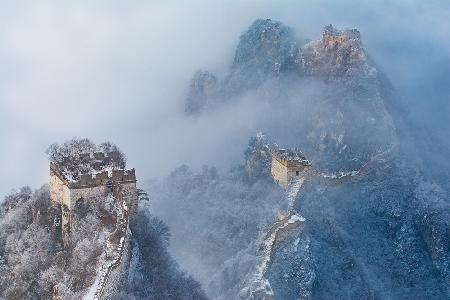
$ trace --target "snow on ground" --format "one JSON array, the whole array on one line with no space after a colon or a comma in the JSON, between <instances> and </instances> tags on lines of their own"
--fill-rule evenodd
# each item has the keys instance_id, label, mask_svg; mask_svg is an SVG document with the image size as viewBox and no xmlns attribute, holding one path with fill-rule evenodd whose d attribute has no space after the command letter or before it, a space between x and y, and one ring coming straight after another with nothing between
<instances>
[{"instance_id":1,"label":"snow on ground","mask_svg":"<svg viewBox=\"0 0 450 300\"><path fill-rule=\"evenodd\" d=\"M94 282L89 288L87 291L87 292L83 297L82 299L85 300L90 300L94 299L96 292L98 286L100 281L100 272L97 272L97 274Z\"/></svg>"},{"instance_id":2,"label":"snow on ground","mask_svg":"<svg viewBox=\"0 0 450 300\"><path fill-rule=\"evenodd\" d=\"M101 299L108 280L110 275L114 268L120 264L123 252L126 234L127 234L128 224L128 207L125 201L122 201L121 209L119 212L119 217L117 223L117 230L120 230L124 236L121 236L118 244L116 245L107 240L106 245L106 249L103 260L100 270L97 274L94 284L89 288L86 294L83 298L83 300L90 300L92 299L97 300Z\"/></svg>"},{"instance_id":3,"label":"snow on ground","mask_svg":"<svg viewBox=\"0 0 450 300\"><path fill-rule=\"evenodd\" d=\"M303 184L305 180L305 178L300 178L297 180L293 180L295 181L291 182L288 188L287 195L287 197L289 205L289 210L292 210L295 200L299 191Z\"/></svg>"},{"instance_id":4,"label":"snow on ground","mask_svg":"<svg viewBox=\"0 0 450 300\"><path fill-rule=\"evenodd\" d=\"M352 176L352 177L358 175L359 171L353 170L352 171L344 172L341 171L341 172L329 174L323 173L318 173L319 177L330 179L340 179L345 177Z\"/></svg>"},{"instance_id":5,"label":"snow on ground","mask_svg":"<svg viewBox=\"0 0 450 300\"><path fill-rule=\"evenodd\" d=\"M265 276L270 266L278 233L282 230L287 228L293 224L305 222L305 218L295 213L293 209L295 200L306 178L302 178L294 181L289 185L286 197L289 202L289 211L286 216L274 223L264 240L260 252L259 261L247 287L242 290L242 294L249 294L254 295L262 293L268 296L273 296L273 292L269 280ZM297 226L293 227L297 229Z\"/></svg>"}]
</instances>

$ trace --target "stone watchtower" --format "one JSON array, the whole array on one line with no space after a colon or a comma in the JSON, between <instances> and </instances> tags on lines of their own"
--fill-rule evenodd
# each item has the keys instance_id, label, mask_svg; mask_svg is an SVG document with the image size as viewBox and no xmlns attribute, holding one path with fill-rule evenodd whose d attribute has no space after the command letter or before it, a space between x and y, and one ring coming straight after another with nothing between
<instances>
[{"instance_id":1,"label":"stone watchtower","mask_svg":"<svg viewBox=\"0 0 450 300\"><path fill-rule=\"evenodd\" d=\"M137 201L136 178L134 169L127 170L110 168L98 171L92 170L92 172L86 173L75 177L66 175L56 163L50 162L50 199L53 204L61 207L61 222L62 237L65 244L67 235L70 233L71 225L71 213L78 200L93 201L104 199L109 195L112 195L116 201L125 201L131 212L136 210ZM101 165L107 158L102 152L92 154L91 158Z\"/></svg>"},{"instance_id":2,"label":"stone watchtower","mask_svg":"<svg viewBox=\"0 0 450 300\"><path fill-rule=\"evenodd\" d=\"M301 152L296 149L278 149L272 152L272 158L271 173L274 180L280 185L285 188L287 188L289 184L296 180L303 178L309 175L311 163L305 158Z\"/></svg>"}]
</instances>

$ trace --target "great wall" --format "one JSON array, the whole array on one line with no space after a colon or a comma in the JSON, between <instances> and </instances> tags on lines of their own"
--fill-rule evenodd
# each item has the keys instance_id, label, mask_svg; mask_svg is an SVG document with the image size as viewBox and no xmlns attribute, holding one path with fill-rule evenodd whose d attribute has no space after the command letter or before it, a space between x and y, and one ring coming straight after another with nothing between
<instances>
[{"instance_id":1,"label":"great wall","mask_svg":"<svg viewBox=\"0 0 450 300\"><path fill-rule=\"evenodd\" d=\"M372 165L383 159L384 153L380 153L370 158L370 160L359 169L345 172L332 173L320 172L313 169L310 162L305 158L301 152L296 149L287 150L278 148L271 151L272 158L271 167L271 173L273 180L285 189L285 196L288 203L288 208L287 212L280 212L278 218L263 237L258 252L256 266L250 274L245 280L240 293L241 298L260 300L272 300L274 295L267 273L272 263L274 255L288 237L300 232L305 219L295 211L295 206L299 193L307 180L315 180L324 185L337 185L346 183L358 176L362 176L366 175Z\"/></svg>"},{"instance_id":2,"label":"great wall","mask_svg":"<svg viewBox=\"0 0 450 300\"><path fill-rule=\"evenodd\" d=\"M105 263L102 265L96 291L93 298L95 300L99 300L103 297L108 282L114 269L118 267L121 263L122 259L129 237L129 209L127 204L123 197L123 192L119 190L116 201L121 204L121 209L119 212L116 231L111 235L107 242L105 249Z\"/></svg>"},{"instance_id":3,"label":"great wall","mask_svg":"<svg viewBox=\"0 0 450 300\"><path fill-rule=\"evenodd\" d=\"M137 208L137 201L136 178L134 169L129 170L117 169L106 170L80 175L77 181L66 177L54 162L50 162L50 189L51 201L60 213L54 216L54 228L61 231L61 236L63 243L60 250L68 246L73 219L71 213L79 200L96 201L100 199L110 199L118 207L115 229L107 239L104 249L104 253L100 258L101 265L94 282L83 299L93 299L98 300L107 298L113 294L123 275L120 266L128 264L125 259L129 254L129 240L130 236L129 223L130 214L134 213ZM54 298L59 299L57 291L55 291ZM95 155L96 158L105 158L105 156Z\"/></svg>"},{"instance_id":4,"label":"great wall","mask_svg":"<svg viewBox=\"0 0 450 300\"><path fill-rule=\"evenodd\" d=\"M118 204L119 209L116 222L116 229L109 237L104 247L105 251L100 260L102 262L94 282L83 299L106 299L113 294L123 275L120 266L126 266L129 247L130 232L129 227L129 217L137 208L137 200L136 179L134 169L128 170L116 169L80 175L78 180L68 180L55 163L50 163L50 181L51 199L53 203L59 206L60 215L56 214L54 220L54 228L60 228L64 244L60 250L66 246L70 232L72 219L71 215L73 207L81 199L93 199L100 196L102 198L112 197L113 201ZM322 184L327 185L341 184L353 179L357 175L361 176L366 173L372 163L377 161L380 157L375 156L360 169L346 172L331 173L319 172L313 169L310 162L296 149L286 150L278 148L271 148L271 175L274 181L285 189L285 197L288 204L287 211L279 212L279 217L270 228L263 237L258 251L256 266L247 278L240 294L243 298L272 300L274 294L267 275L276 252L290 236L300 232L305 219L294 210L301 190L307 180L316 180ZM60 299L55 295L54 299Z\"/></svg>"},{"instance_id":5,"label":"great wall","mask_svg":"<svg viewBox=\"0 0 450 300\"><path fill-rule=\"evenodd\" d=\"M246 281L247 282L241 292L241 296L251 299L264 299L268 300L273 299L274 292L266 275L273 260L273 257L276 251L283 242L290 235L299 230L305 219L300 215L295 212L294 207L295 201L306 179L307 178L297 174L297 177L292 179L288 184L286 188L286 198L288 202L288 211L280 214L280 218L274 223L265 235L260 246L256 267L249 277ZM276 160L275 156L272 160Z\"/></svg>"}]
</instances>

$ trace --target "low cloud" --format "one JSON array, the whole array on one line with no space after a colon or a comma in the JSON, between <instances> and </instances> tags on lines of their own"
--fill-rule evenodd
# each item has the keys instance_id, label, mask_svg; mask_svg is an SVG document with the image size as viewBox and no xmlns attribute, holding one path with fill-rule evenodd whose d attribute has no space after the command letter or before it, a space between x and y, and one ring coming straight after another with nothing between
<instances>
[{"instance_id":1,"label":"low cloud","mask_svg":"<svg viewBox=\"0 0 450 300\"><path fill-rule=\"evenodd\" d=\"M448 128L450 84L449 67L450 5L441 1L385 1L376 4L372 1L323 1L220 1L195 1L188 4L181 1L137 1L125 4L121 1L97 2L79 1L73 3L18 1L0 3L0 62L2 66L0 73L0 180L0 196L22 185L37 187L47 180L47 162L44 152L48 145L77 136L88 137L98 142L110 140L118 144L128 156L130 166L136 167L139 178L149 178L166 174L177 165L188 163L197 166L207 163L225 167L240 159L248 137L262 123L251 99L238 106L228 106L221 111L200 120L185 119L182 114L184 98L190 77L197 68L208 69L219 75L224 74L231 63L239 35L257 18L273 18L295 28L300 38L318 38L324 25L332 23L341 28L356 27L362 32L363 41L370 54L403 95L403 100L419 123L444 131Z\"/></svg>"}]
</instances>

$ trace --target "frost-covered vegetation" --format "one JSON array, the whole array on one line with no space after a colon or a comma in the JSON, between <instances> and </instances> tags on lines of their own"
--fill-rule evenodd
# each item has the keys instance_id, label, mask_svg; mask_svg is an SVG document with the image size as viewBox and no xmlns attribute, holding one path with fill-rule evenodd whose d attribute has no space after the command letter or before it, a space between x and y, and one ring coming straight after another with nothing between
<instances>
[{"instance_id":1,"label":"frost-covered vegetation","mask_svg":"<svg viewBox=\"0 0 450 300\"><path fill-rule=\"evenodd\" d=\"M0 299L80 299L87 295L92 298L99 285L102 292L107 283L111 288L110 295L119 299L207 299L200 286L193 278L182 272L167 251L170 234L167 225L159 219L151 215L148 206L149 197L143 190L138 191L138 200L130 196L130 201L142 202L141 206L130 203L136 210L131 211L124 200L120 202L117 194L111 192L106 194L99 192L77 200L70 208L50 200L50 186L46 185L33 192L28 186L12 192L0 203ZM73 139L60 146L55 144L48 149L50 160L64 170L65 176L72 174L71 180L84 173L90 173L111 167L113 169L125 167L125 157L117 147L109 142L97 146L87 139ZM112 261L119 274L113 280L107 275L103 284L99 283L106 266Z\"/></svg>"},{"instance_id":2,"label":"frost-covered vegetation","mask_svg":"<svg viewBox=\"0 0 450 300\"><path fill-rule=\"evenodd\" d=\"M168 224L174 233L171 249L175 256L183 261L182 266L186 268L203 283L210 296L221 296L227 299L236 297L241 282L255 261L258 247L263 236L280 211L287 210L288 203L281 187L275 184L269 176L270 161L259 160L261 154L268 149L260 139L252 139L246 154L248 161L254 161L244 166L239 166L221 174L213 167L204 166L200 172L195 172L186 166L179 167L164 180L151 183L150 189L153 201L152 207Z\"/></svg>"},{"instance_id":3,"label":"frost-covered vegetation","mask_svg":"<svg viewBox=\"0 0 450 300\"><path fill-rule=\"evenodd\" d=\"M49 217L52 209L49 197L49 187L46 185L33 192L27 186L8 195L1 205L0 212L0 282L0 298L11 299L51 299L54 294L64 299L81 299L94 282L101 265L102 254L105 250L106 239L114 230L117 210L112 199L103 198L92 201L78 201L73 211L73 226L70 236L70 245L62 250L58 235L52 230L53 218L48 222L42 218L46 212ZM130 224L132 235L132 262L129 271L129 283L116 299L207 299L200 286L192 277L179 270L176 263L170 256L167 249L170 235L167 225L149 213L148 209L144 207L133 216Z\"/></svg>"},{"instance_id":4,"label":"frost-covered vegetation","mask_svg":"<svg viewBox=\"0 0 450 300\"><path fill-rule=\"evenodd\" d=\"M108 228L101 225L101 217L104 213L106 208L94 202L85 202L82 207L77 207L73 217L83 219L73 230L71 236L71 246L62 252L58 238L52 230L52 220L42 220L44 213L50 215L52 210L49 197L49 187L46 185L32 193L30 188L24 188L7 196L6 201L2 203L0 222L0 255L4 257L4 263L0 265L0 295L8 299L42 299L51 298L54 292L66 299L80 298L86 288L92 281L95 276L97 262L102 249L103 240ZM36 215L39 210L41 221Z\"/></svg>"},{"instance_id":5,"label":"frost-covered vegetation","mask_svg":"<svg viewBox=\"0 0 450 300\"><path fill-rule=\"evenodd\" d=\"M448 232L450 216L445 193L436 185L429 183L404 161L397 160L374 167L366 176L358 176L349 184L327 186L314 181L308 182L297 208L307 220L303 236L309 237L313 264L309 271L316 275L316 284L312 290L312 298L321 299L332 296L338 299L369 299L373 295L382 299L445 299L448 294L449 265L450 261L448 249L449 237ZM277 290L284 295L289 288L284 282L278 279ZM281 272L281 262L276 267Z\"/></svg>"},{"instance_id":6,"label":"frost-covered vegetation","mask_svg":"<svg viewBox=\"0 0 450 300\"><path fill-rule=\"evenodd\" d=\"M373 297L400 299L444 299L448 293L448 286L450 259L448 248L450 219L446 192L438 185L428 181L403 159L396 159L378 162L362 174L355 175L351 181L331 185L316 179L308 179L300 192L295 205L295 210L305 217L304 227L276 249L267 274L274 292L275 299L369 299ZM254 265L262 237L276 217L277 212L286 208L284 192L271 181L266 151L268 147L257 138L252 138L246 154L246 164L222 174L212 167L204 167L201 172L195 172L185 166L179 168L161 182L153 182L151 187L154 210L169 224L174 234L173 253L191 273L200 279L210 297L217 299L229 299L238 297L241 288L248 283L248 275Z\"/></svg>"},{"instance_id":7,"label":"frost-covered vegetation","mask_svg":"<svg viewBox=\"0 0 450 300\"><path fill-rule=\"evenodd\" d=\"M86 138L80 139L75 138L60 144L52 144L46 151L50 161L56 164L67 180L78 180L80 175L104 171L114 169L124 169L126 164L126 158L123 152L114 144L108 141L98 145Z\"/></svg>"},{"instance_id":8,"label":"frost-covered vegetation","mask_svg":"<svg viewBox=\"0 0 450 300\"><path fill-rule=\"evenodd\" d=\"M404 107L389 82L364 49L360 33L356 30L338 30L331 26L326 26L320 39L307 43L301 42L291 29L279 22L266 19L255 21L241 36L235 54L234 62L226 72L217 77L205 70L195 74L186 103L186 114L204 121L214 115L214 111L234 103L239 107L250 102L259 119L248 121L257 123L257 130L267 131L279 142L290 147L299 147L311 162L313 173L306 181L295 202L295 210L305 217L304 227L276 250L268 272L275 299L448 299L450 294L449 208L448 159L439 157L450 153L446 143L439 142L439 151L421 151L419 146L427 135L415 130ZM155 212L169 224L175 238L172 250L177 259L204 284L209 296L216 299L236 299L245 284L246 276L254 264L262 234L285 206L282 193L270 179L270 144L252 137L242 166L232 166L229 172L208 167L198 171L185 166L178 168L164 180L153 182L151 188ZM430 159L427 154L437 152L441 155ZM435 162L434 166L427 165L427 161Z\"/></svg>"},{"instance_id":9,"label":"frost-covered vegetation","mask_svg":"<svg viewBox=\"0 0 450 300\"><path fill-rule=\"evenodd\" d=\"M302 42L292 29L277 21L267 19L255 21L239 39L233 62L228 71L217 77L206 70L196 72L190 84L185 110L192 122L208 126L220 107L240 109L243 102L250 103L247 115L249 127L267 131L286 147L299 147L311 162L311 172L299 181L295 193L287 193L272 180L270 171L271 152L276 146L261 135L251 139L242 163L218 162L229 167L221 171L210 165L197 169L182 164L166 177L149 182L150 197L141 190L137 210L131 215L126 232L129 244L129 256L122 274L127 279L111 298L124 299L212 299L221 300L246 298L260 253L267 239L272 247L265 252L263 285L269 282L274 299L450 299L450 192L448 164L449 147L413 127L390 84L365 51L360 34L357 30L338 30L329 25L315 42ZM66 299L79 299L92 287L104 262L102 257L106 242L115 228L120 209L111 197L100 197L94 201L83 200L76 203L72 214L73 225L68 246L62 248L61 237L52 228L59 220L51 216L59 209L50 204L48 186L35 191L24 188L7 196L0 209L0 299L46 299L56 295ZM60 168L69 181L78 179L80 175L125 168L125 156L115 145L108 143L97 145L86 139L75 139L60 145L52 145L48 151L50 160ZM295 215L299 227L271 235L271 225L284 216L288 224ZM288 206L293 215L284 214Z\"/></svg>"}]
</instances>

